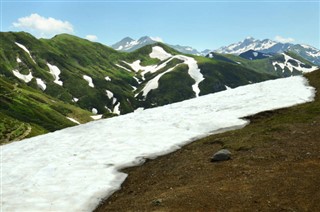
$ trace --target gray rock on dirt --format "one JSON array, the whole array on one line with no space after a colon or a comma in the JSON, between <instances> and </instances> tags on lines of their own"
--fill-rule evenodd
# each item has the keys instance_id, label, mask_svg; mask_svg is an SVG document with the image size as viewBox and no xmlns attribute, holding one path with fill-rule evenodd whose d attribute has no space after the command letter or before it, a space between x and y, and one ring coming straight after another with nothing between
<instances>
[{"instance_id":1,"label":"gray rock on dirt","mask_svg":"<svg viewBox=\"0 0 320 212\"><path fill-rule=\"evenodd\" d=\"M213 155L211 159L211 162L215 162L224 161L231 159L231 153L230 151L226 149L221 149L223 150L220 150Z\"/></svg>"}]
</instances>

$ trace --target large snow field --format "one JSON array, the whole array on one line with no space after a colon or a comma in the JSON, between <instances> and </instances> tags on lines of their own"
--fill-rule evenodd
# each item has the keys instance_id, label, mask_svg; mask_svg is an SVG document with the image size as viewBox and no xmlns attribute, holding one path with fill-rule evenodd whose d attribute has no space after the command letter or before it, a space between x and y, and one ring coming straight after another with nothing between
<instances>
[{"instance_id":1,"label":"large snow field","mask_svg":"<svg viewBox=\"0 0 320 212\"><path fill-rule=\"evenodd\" d=\"M118 170L125 167L141 164L145 158L152 158L174 151L198 138L226 129L237 128L247 125L247 121L239 118L265 111L287 107L313 100L315 90L309 86L304 77L289 77L240 87L173 104L120 116L114 118L92 122L5 145L1 147L2 158L1 162L2 172L2 198L1 207L3 211L91 211L97 206L101 199L109 196L120 187L127 175Z\"/></svg>"}]
</instances>

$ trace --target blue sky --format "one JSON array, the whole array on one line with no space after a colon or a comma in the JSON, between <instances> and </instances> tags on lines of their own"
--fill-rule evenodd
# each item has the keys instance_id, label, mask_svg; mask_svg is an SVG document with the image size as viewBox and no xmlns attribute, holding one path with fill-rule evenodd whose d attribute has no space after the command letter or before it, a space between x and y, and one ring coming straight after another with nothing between
<instances>
[{"instance_id":1,"label":"blue sky","mask_svg":"<svg viewBox=\"0 0 320 212\"><path fill-rule=\"evenodd\" d=\"M208 48L213 49L239 41L250 35L258 40L268 38L297 43L302 43L311 45L320 49L320 1L226 1L222 0L192 1L108 1L104 0L96 1L73 1L41 0L26 1L2 0L1 25L1 31L28 31L38 37L50 37L57 33L66 32L84 38L88 35L94 35L90 38L109 46L127 36L137 39L145 35L162 38L164 42L171 44L189 45L200 50Z\"/></svg>"}]
</instances>

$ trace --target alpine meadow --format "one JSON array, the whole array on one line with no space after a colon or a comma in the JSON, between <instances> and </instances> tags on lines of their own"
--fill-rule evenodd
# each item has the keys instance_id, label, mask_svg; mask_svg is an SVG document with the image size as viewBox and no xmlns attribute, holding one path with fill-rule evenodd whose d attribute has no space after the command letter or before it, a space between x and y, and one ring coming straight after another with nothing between
<instances>
[{"instance_id":1,"label":"alpine meadow","mask_svg":"<svg viewBox=\"0 0 320 212\"><path fill-rule=\"evenodd\" d=\"M320 107L319 103L320 73L320 13L318 1L200 1L73 1L4 1L0 5L0 146L1 150L0 167L1 196L0 210L4 212L19 211L93 211L98 212L113 211L319 211L320 151Z\"/></svg>"}]
</instances>

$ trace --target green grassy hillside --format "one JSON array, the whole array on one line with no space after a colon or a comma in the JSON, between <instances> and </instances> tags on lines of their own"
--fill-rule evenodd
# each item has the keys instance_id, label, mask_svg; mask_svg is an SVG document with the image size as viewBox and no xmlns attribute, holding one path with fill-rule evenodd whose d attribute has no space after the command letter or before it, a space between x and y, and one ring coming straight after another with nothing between
<instances>
[{"instance_id":1,"label":"green grassy hillside","mask_svg":"<svg viewBox=\"0 0 320 212\"><path fill-rule=\"evenodd\" d=\"M129 113L140 107L147 108L163 105L195 97L195 93L191 87L196 81L188 74L189 67L180 57L195 59L204 79L199 85L201 95L215 92L247 84L275 78L277 75L269 72L260 67L243 61L244 65L225 61L190 55L184 55L162 43L148 45L129 53L115 51L107 46L71 35L65 34L57 35L50 39L37 39L26 32L0 32L0 73L1 97L0 113L5 117L2 139L20 136L20 131L30 131L27 136L39 134L75 125L66 116L74 118L81 123L92 120L89 116L96 112L104 117L111 117L115 115ZM151 58L150 54L156 45L173 56L161 61L157 58ZM159 76L158 88L153 89L144 97L141 92L149 82ZM16 136L8 136L8 129L17 130ZM142 70L136 70L137 65ZM172 58L175 54L177 58Z\"/></svg>"},{"instance_id":2,"label":"green grassy hillside","mask_svg":"<svg viewBox=\"0 0 320 212\"><path fill-rule=\"evenodd\" d=\"M226 90L226 86L233 88L244 85L254 83L276 78L277 77L268 73L260 73L239 65L240 64L231 64L227 62L220 61L213 59L201 57L196 57L200 69L205 78L199 85L201 91L200 95L203 95L224 90Z\"/></svg>"},{"instance_id":3,"label":"green grassy hillside","mask_svg":"<svg viewBox=\"0 0 320 212\"><path fill-rule=\"evenodd\" d=\"M76 124L65 117L69 117L74 119L81 123L92 121L91 113L73 105L65 103L27 86L22 84L21 85L12 82L3 78L0 78L0 115L1 119L0 126L0 143L7 142L11 140L19 139L41 134L76 125ZM24 135L25 131L29 132Z\"/></svg>"}]
</instances>

